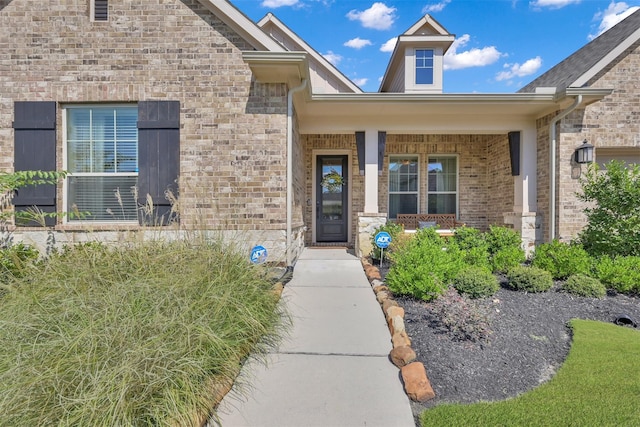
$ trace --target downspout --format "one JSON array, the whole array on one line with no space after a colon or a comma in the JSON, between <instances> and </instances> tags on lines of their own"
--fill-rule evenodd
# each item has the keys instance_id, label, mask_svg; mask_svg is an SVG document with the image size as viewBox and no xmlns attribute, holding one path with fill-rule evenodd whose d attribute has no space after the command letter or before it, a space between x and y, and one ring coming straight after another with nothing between
<instances>
[{"instance_id":1,"label":"downspout","mask_svg":"<svg viewBox=\"0 0 640 427\"><path fill-rule=\"evenodd\" d=\"M286 171L287 175L287 195L286 218L286 260L287 270L292 270L293 266L292 245L292 225L293 203L293 94L304 89L307 83L307 79L303 79L300 85L289 90L287 101L287 167Z\"/></svg>"},{"instance_id":2,"label":"downspout","mask_svg":"<svg viewBox=\"0 0 640 427\"><path fill-rule=\"evenodd\" d=\"M556 123L561 120L576 109L578 105L582 102L582 95L577 95L572 105L563 111L551 121L549 130L550 140L550 212L549 231L550 241L554 241L556 232L555 227L556 201L555 203L556 193L556 175L555 171L556 167Z\"/></svg>"}]
</instances>

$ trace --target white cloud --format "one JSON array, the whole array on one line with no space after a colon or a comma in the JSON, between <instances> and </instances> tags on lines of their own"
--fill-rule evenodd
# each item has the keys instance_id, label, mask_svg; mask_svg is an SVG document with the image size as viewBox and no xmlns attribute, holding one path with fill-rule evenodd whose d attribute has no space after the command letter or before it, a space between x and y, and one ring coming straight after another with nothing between
<instances>
[{"instance_id":1,"label":"white cloud","mask_svg":"<svg viewBox=\"0 0 640 427\"><path fill-rule=\"evenodd\" d=\"M458 48L464 48L470 39L470 35L466 34L454 41L452 45L444 57L444 70L450 70L484 66L492 64L498 60L503 54L499 52L495 46L490 46L482 48L475 48L462 52L458 52Z\"/></svg>"},{"instance_id":2,"label":"white cloud","mask_svg":"<svg viewBox=\"0 0 640 427\"><path fill-rule=\"evenodd\" d=\"M342 56L331 51L326 52L328 53L323 54L323 57L328 61L336 67L343 58Z\"/></svg>"},{"instance_id":3,"label":"white cloud","mask_svg":"<svg viewBox=\"0 0 640 427\"><path fill-rule=\"evenodd\" d=\"M352 80L357 86L361 87L365 85L368 81L368 79L366 78L358 78Z\"/></svg>"},{"instance_id":4,"label":"white cloud","mask_svg":"<svg viewBox=\"0 0 640 427\"><path fill-rule=\"evenodd\" d=\"M393 52L394 49L397 42L398 37L395 37L390 39L381 46L380 49L381 52Z\"/></svg>"},{"instance_id":5,"label":"white cloud","mask_svg":"<svg viewBox=\"0 0 640 427\"><path fill-rule=\"evenodd\" d=\"M357 11L354 9L347 13L346 17L351 20L360 21L363 27L380 30L387 30L392 26L396 18L395 13L397 9L393 7L389 7L381 2L375 2L370 8L363 11Z\"/></svg>"},{"instance_id":6,"label":"white cloud","mask_svg":"<svg viewBox=\"0 0 640 427\"><path fill-rule=\"evenodd\" d=\"M505 64L504 67L508 69L501 72L496 75L496 81L510 80L516 77L522 77L530 75L536 73L540 68L542 64L542 59L538 56L528 60L521 64L516 63L512 64Z\"/></svg>"},{"instance_id":7,"label":"white cloud","mask_svg":"<svg viewBox=\"0 0 640 427\"><path fill-rule=\"evenodd\" d=\"M299 0L263 0L261 4L262 7L273 8L277 8L285 6L293 6L297 4L298 4Z\"/></svg>"},{"instance_id":8,"label":"white cloud","mask_svg":"<svg viewBox=\"0 0 640 427\"><path fill-rule=\"evenodd\" d=\"M538 8L543 8L558 9L573 4L579 4L582 0L534 0L529 3L531 7Z\"/></svg>"},{"instance_id":9,"label":"white cloud","mask_svg":"<svg viewBox=\"0 0 640 427\"><path fill-rule=\"evenodd\" d=\"M422 10L422 14L432 13L436 12L440 12L452 1L450 0L443 0L438 3L426 5Z\"/></svg>"},{"instance_id":10,"label":"white cloud","mask_svg":"<svg viewBox=\"0 0 640 427\"><path fill-rule=\"evenodd\" d=\"M372 45L372 41L365 39L361 39L358 37L355 38L350 40L344 43L344 46L353 48L358 49L360 49L366 46Z\"/></svg>"},{"instance_id":11,"label":"white cloud","mask_svg":"<svg viewBox=\"0 0 640 427\"><path fill-rule=\"evenodd\" d=\"M612 1L604 12L599 12L594 16L594 20L601 20L596 34L591 34L588 36L588 40L592 40L630 15L640 8L639 6L631 7L624 2L620 2L616 3Z\"/></svg>"}]
</instances>

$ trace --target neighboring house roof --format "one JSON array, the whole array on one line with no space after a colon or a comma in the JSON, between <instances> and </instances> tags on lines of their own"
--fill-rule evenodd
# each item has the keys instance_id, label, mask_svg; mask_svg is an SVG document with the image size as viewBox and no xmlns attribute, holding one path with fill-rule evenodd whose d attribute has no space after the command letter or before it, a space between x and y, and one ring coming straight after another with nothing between
<instances>
[{"instance_id":1,"label":"neighboring house roof","mask_svg":"<svg viewBox=\"0 0 640 427\"><path fill-rule=\"evenodd\" d=\"M267 34L268 34L283 46L287 51L302 51L307 53L309 57L309 65L319 78L329 82L333 82L333 86L338 86L335 91L339 92L362 93L363 91L332 64L271 13L269 13L256 24ZM314 88L320 85L314 84Z\"/></svg>"},{"instance_id":2,"label":"neighboring house roof","mask_svg":"<svg viewBox=\"0 0 640 427\"><path fill-rule=\"evenodd\" d=\"M518 91L519 93L535 92L536 88L549 87L554 87L558 90L563 90L570 87L584 87L588 81L601 71L640 39L640 10L638 10L596 38L555 66Z\"/></svg>"},{"instance_id":3,"label":"neighboring house roof","mask_svg":"<svg viewBox=\"0 0 640 427\"><path fill-rule=\"evenodd\" d=\"M270 51L281 52L285 51L284 47L268 35L249 18L227 0L199 0L201 4L218 17L222 21L234 30L257 50L262 51Z\"/></svg>"}]
</instances>

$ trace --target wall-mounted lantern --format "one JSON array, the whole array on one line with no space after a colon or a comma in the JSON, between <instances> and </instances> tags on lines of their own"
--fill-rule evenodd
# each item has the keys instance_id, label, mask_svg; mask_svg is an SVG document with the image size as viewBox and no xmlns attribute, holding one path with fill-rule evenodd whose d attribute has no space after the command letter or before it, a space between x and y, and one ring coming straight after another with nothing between
<instances>
[{"instance_id":1,"label":"wall-mounted lantern","mask_svg":"<svg viewBox=\"0 0 640 427\"><path fill-rule=\"evenodd\" d=\"M588 143L586 138L581 145L575 149L575 159L577 163L581 164L592 163L594 159L594 147L592 144Z\"/></svg>"}]
</instances>

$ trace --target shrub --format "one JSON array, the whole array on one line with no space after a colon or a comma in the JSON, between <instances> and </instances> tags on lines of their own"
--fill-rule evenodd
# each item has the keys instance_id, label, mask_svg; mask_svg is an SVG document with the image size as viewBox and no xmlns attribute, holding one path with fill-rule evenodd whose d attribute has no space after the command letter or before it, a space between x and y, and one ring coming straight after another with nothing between
<instances>
[{"instance_id":1,"label":"shrub","mask_svg":"<svg viewBox=\"0 0 640 427\"><path fill-rule=\"evenodd\" d=\"M22 243L14 244L0 250L0 280L4 280L10 277L23 277L26 273L27 267L36 261L39 256L39 252L34 248Z\"/></svg>"},{"instance_id":2,"label":"shrub","mask_svg":"<svg viewBox=\"0 0 640 427\"><path fill-rule=\"evenodd\" d=\"M489 247L482 233L477 229L469 227L461 227L456 229L452 240L457 244L463 255L463 259L465 263L471 266L474 266L490 268L489 259Z\"/></svg>"},{"instance_id":3,"label":"shrub","mask_svg":"<svg viewBox=\"0 0 640 427\"><path fill-rule=\"evenodd\" d=\"M440 296L433 302L427 305L427 308L434 317L437 324L444 328L455 340L486 341L490 338L491 328L488 315L479 307L467 298L461 295L453 288L448 288L444 294Z\"/></svg>"},{"instance_id":4,"label":"shrub","mask_svg":"<svg viewBox=\"0 0 640 427\"><path fill-rule=\"evenodd\" d=\"M496 276L484 267L470 266L460 271L453 281L453 285L458 292L467 296L472 299L487 297L493 295L499 288L499 284Z\"/></svg>"},{"instance_id":5,"label":"shrub","mask_svg":"<svg viewBox=\"0 0 640 427\"><path fill-rule=\"evenodd\" d=\"M555 240L553 242L540 244L535 250L532 261L532 265L550 272L555 279L564 279L574 274L582 274L589 275L593 264L593 260L580 244L574 243L565 243Z\"/></svg>"},{"instance_id":6,"label":"shrub","mask_svg":"<svg viewBox=\"0 0 640 427\"><path fill-rule=\"evenodd\" d=\"M444 292L453 278L464 265L460 252L455 242L446 243L433 228L425 228L417 231L414 237L399 249L390 254L392 265L386 277L386 282L392 292L402 295L408 295L428 301L433 299Z\"/></svg>"},{"instance_id":7,"label":"shrub","mask_svg":"<svg viewBox=\"0 0 640 427\"><path fill-rule=\"evenodd\" d=\"M587 203L588 207L584 211L587 218L587 226L580 232L579 237L585 249L593 256L609 255L614 256L640 256L640 211L638 207L640 203L640 165L627 165L618 161L612 161L606 165L606 173L602 173L596 164L591 165L581 181L582 191L577 197Z\"/></svg>"},{"instance_id":8,"label":"shrub","mask_svg":"<svg viewBox=\"0 0 640 427\"><path fill-rule=\"evenodd\" d=\"M602 256L599 260L596 266L596 274L600 281L606 286L622 293L640 293L640 257L636 256L622 256L614 257Z\"/></svg>"},{"instance_id":9,"label":"shrub","mask_svg":"<svg viewBox=\"0 0 640 427\"><path fill-rule=\"evenodd\" d=\"M549 290L553 285L553 279L551 273L538 267L517 266L511 268L507 273L508 284L512 289L525 291L528 292L543 292Z\"/></svg>"},{"instance_id":10,"label":"shrub","mask_svg":"<svg viewBox=\"0 0 640 427\"><path fill-rule=\"evenodd\" d=\"M601 298L606 295L606 288L598 279L581 274L573 274L565 282L561 288L565 291L579 296Z\"/></svg>"},{"instance_id":11,"label":"shrub","mask_svg":"<svg viewBox=\"0 0 640 427\"><path fill-rule=\"evenodd\" d=\"M492 271L497 272L506 272L512 267L522 264L526 259L525 252L522 248L522 243L520 235L513 230L505 227L495 226L490 226L489 232L485 233L485 238L488 245L489 257Z\"/></svg>"},{"instance_id":12,"label":"shrub","mask_svg":"<svg viewBox=\"0 0 640 427\"><path fill-rule=\"evenodd\" d=\"M371 255L372 259L379 260L381 256L381 249L376 245L375 241L375 237L379 232L383 231L388 232L392 239L392 245L384 252L388 254L388 253L393 251L393 246L394 242L397 242L398 238L402 233L403 229L402 225L391 222L387 222L374 230L371 236L370 241L372 245L372 250Z\"/></svg>"}]
</instances>

